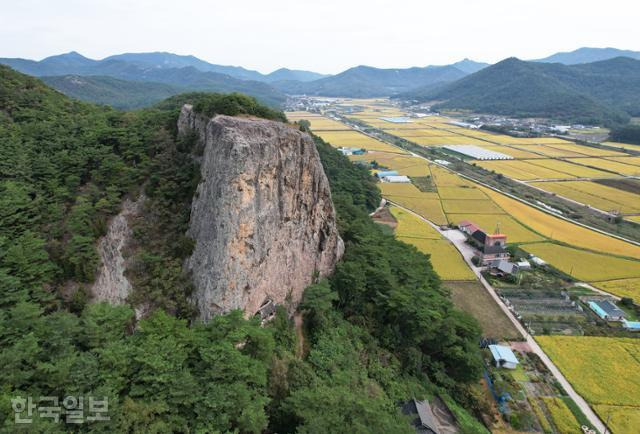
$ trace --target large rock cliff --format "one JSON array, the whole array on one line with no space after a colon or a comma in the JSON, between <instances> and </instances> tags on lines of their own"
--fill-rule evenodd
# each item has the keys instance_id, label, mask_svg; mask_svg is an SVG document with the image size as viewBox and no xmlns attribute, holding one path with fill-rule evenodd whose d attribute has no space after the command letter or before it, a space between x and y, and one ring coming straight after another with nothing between
<instances>
[{"instance_id":1,"label":"large rock cliff","mask_svg":"<svg viewBox=\"0 0 640 434\"><path fill-rule=\"evenodd\" d=\"M189 234L195 241L195 248L186 265L193 275L196 302L202 319L206 321L213 315L241 308L249 315L256 313L267 302L295 306L300 301L304 288L313 282L316 276L324 276L332 272L344 249L336 227L336 219L328 182L312 139L306 134L283 123L260 119L219 116L209 119L195 113L190 105L182 108L178 125L180 133L196 132L204 149L201 164L201 180L192 204Z\"/></svg>"}]
</instances>

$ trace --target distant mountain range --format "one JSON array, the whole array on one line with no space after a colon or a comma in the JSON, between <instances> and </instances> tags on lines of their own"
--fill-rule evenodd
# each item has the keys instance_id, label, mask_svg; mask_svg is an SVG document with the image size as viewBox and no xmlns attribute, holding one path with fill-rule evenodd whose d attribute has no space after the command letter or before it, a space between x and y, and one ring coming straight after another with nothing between
<instances>
[{"instance_id":1,"label":"distant mountain range","mask_svg":"<svg viewBox=\"0 0 640 434\"><path fill-rule=\"evenodd\" d=\"M403 69L383 69L366 66L356 66L336 75L308 82L296 82L286 81L273 83L278 89L288 94L299 94L329 96L338 96L362 98L395 95L421 86L432 86L457 80L489 65L465 59L462 61L451 65L439 66L415 67Z\"/></svg>"},{"instance_id":2,"label":"distant mountain range","mask_svg":"<svg viewBox=\"0 0 640 434\"><path fill-rule=\"evenodd\" d=\"M585 64L567 65L556 63L527 62L514 58L510 58L454 82L436 87L424 87L401 94L397 97L419 101L433 101L435 109L466 109L474 112L533 117L550 117L592 123L610 123L625 122L629 116L640 116L640 60L623 57Z\"/></svg>"},{"instance_id":3,"label":"distant mountain range","mask_svg":"<svg viewBox=\"0 0 640 434\"><path fill-rule=\"evenodd\" d=\"M640 84L637 77L640 52L610 48L581 48L572 52L555 54L546 58L528 62L513 58L491 65L467 59L448 65L390 69L361 66L354 67L335 75L327 76L313 72L283 68L267 74L237 66L216 65L194 57L163 52L118 54L101 60L93 60L74 52L49 57L39 61L0 57L0 64L6 64L24 73L41 77L50 85L70 96L85 100L107 104L124 109L143 107L175 94L190 91L244 92L272 106L281 106L288 95L300 94L341 97L377 97L390 96L420 101L435 101L437 107L469 109L473 111L528 116L542 116L610 122L616 122L627 117L640 115Z\"/></svg>"},{"instance_id":4,"label":"distant mountain range","mask_svg":"<svg viewBox=\"0 0 640 434\"><path fill-rule=\"evenodd\" d=\"M635 59L640 59L640 52L628 50L622 50L614 48L594 48L585 47L569 52L560 52L545 58L532 60L536 62L553 63L561 63L567 65L571 65L601 61L611 59L617 57L627 57Z\"/></svg>"},{"instance_id":5,"label":"distant mountain range","mask_svg":"<svg viewBox=\"0 0 640 434\"><path fill-rule=\"evenodd\" d=\"M21 72L43 78L47 83L68 95L81 99L106 104L125 109L136 108L151 104L171 95L191 90L229 92L241 92L254 96L269 105L280 106L287 97L268 83L280 80L294 80L302 82L306 80L315 80L326 76L315 72L281 69L266 75L240 67L217 65L206 62L193 56L183 56L170 53L157 52L153 53L128 53L111 56L101 60L88 59L75 51L65 54L48 57L40 61L21 59L1 58L0 63L8 65Z\"/></svg>"}]
</instances>

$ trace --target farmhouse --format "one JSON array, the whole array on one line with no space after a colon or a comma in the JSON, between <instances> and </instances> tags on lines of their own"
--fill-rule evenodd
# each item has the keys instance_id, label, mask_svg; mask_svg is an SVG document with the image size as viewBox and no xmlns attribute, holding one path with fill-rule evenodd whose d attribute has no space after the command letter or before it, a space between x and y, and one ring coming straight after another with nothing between
<instances>
[{"instance_id":1,"label":"farmhouse","mask_svg":"<svg viewBox=\"0 0 640 434\"><path fill-rule=\"evenodd\" d=\"M608 321L620 321L624 320L625 313L609 300L593 300L588 302L589 307L602 319Z\"/></svg>"},{"instance_id":2,"label":"farmhouse","mask_svg":"<svg viewBox=\"0 0 640 434\"><path fill-rule=\"evenodd\" d=\"M509 253L505 250L506 244L507 236L499 232L498 227L495 234L488 234L473 223L467 220L459 222L458 228L467 235L468 241L480 250L480 259L481 265L488 265L497 266L502 261L507 261L509 257Z\"/></svg>"},{"instance_id":3,"label":"farmhouse","mask_svg":"<svg viewBox=\"0 0 640 434\"><path fill-rule=\"evenodd\" d=\"M499 345L489 345L489 349L493 357L496 367L501 367L509 369L515 369L519 363L516 357L511 348L505 346Z\"/></svg>"}]
</instances>

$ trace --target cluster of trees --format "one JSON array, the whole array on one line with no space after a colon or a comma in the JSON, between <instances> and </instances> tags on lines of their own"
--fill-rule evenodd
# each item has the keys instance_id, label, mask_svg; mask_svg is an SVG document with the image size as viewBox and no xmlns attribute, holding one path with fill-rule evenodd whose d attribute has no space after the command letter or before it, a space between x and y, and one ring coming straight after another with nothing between
<instances>
[{"instance_id":1,"label":"cluster of trees","mask_svg":"<svg viewBox=\"0 0 640 434\"><path fill-rule=\"evenodd\" d=\"M283 309L268 327L261 327L257 319L245 320L239 311L216 317L207 325L192 323L194 311L189 301L191 283L180 267L194 245L185 235L192 198L199 180L199 169L192 155L197 152L195 137L177 137L175 125L180 104L189 101L204 113L245 114L283 120L283 116L244 96L196 95L176 97L156 108L133 113L124 113L69 100L36 80L0 66L0 294L0 385L0 425L4 431L16 430L11 400L16 397L75 396L109 398L109 420L74 425L35 416L28 430L34 432L224 432L413 432L398 408L398 401L441 393L448 401L467 432L481 432L484 428L448 396L468 397L466 386L478 378L481 366L477 346L479 327L468 317L455 309L424 254L382 233L366 214L381 198L368 171L353 164L316 137L318 149L332 188L346 253L334 276L309 288L304 295L305 342L299 342L294 325ZM96 242L125 196L137 197L143 191L147 197L143 218L134 225L136 247L131 259L132 303L151 302L152 314L138 322L131 307L87 303L84 288L92 281L97 265Z\"/></svg>"},{"instance_id":2,"label":"cluster of trees","mask_svg":"<svg viewBox=\"0 0 640 434\"><path fill-rule=\"evenodd\" d=\"M640 125L634 124L628 124L623 126L612 128L610 132L610 140L618 142L636 144L640 145Z\"/></svg>"}]
</instances>

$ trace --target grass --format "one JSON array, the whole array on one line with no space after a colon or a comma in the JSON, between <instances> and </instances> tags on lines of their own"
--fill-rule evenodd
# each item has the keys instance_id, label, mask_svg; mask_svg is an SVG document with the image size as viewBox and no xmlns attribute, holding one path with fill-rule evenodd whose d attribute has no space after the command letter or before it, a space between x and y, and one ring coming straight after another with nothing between
<instances>
[{"instance_id":1,"label":"grass","mask_svg":"<svg viewBox=\"0 0 640 434\"><path fill-rule=\"evenodd\" d=\"M556 268L568 275L581 280L590 282L595 281L600 281L608 279L619 279L635 277L640 277L640 261L619 258L603 254L595 253L564 246L552 243L537 243L524 245L523 249L537 256L551 264Z\"/></svg>"},{"instance_id":2,"label":"grass","mask_svg":"<svg viewBox=\"0 0 640 434\"><path fill-rule=\"evenodd\" d=\"M520 334L513 324L483 286L477 281L470 282L445 282L445 286L451 290L452 298L455 305L462 310L467 312L477 319L482 328L484 336L502 340L516 340L521 338Z\"/></svg>"}]
</instances>

